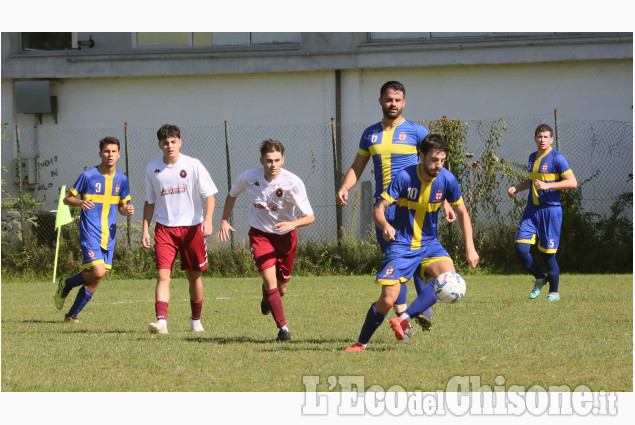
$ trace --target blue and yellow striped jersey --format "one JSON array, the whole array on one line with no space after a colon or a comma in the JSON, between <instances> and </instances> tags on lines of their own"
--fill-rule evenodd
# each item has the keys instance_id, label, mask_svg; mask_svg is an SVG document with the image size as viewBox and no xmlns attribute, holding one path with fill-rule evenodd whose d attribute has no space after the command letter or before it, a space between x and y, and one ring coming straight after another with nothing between
<instances>
[{"instance_id":1,"label":"blue and yellow striped jersey","mask_svg":"<svg viewBox=\"0 0 635 425\"><path fill-rule=\"evenodd\" d=\"M527 206L543 206L547 205L552 206L560 206L560 190L537 190L535 186L535 181L540 180L548 183L561 181L562 177L572 172L572 171L565 157L558 151L550 147L543 155L537 158L538 151L530 154L528 164L529 179L531 180L531 185L529 193Z\"/></svg>"},{"instance_id":2,"label":"blue and yellow striped jersey","mask_svg":"<svg viewBox=\"0 0 635 425\"><path fill-rule=\"evenodd\" d=\"M375 124L367 128L362 135L359 146L358 154L364 156L372 158L375 177L375 190L374 197L378 198L387 187L394 175L408 166L418 163L417 148L422 139L430 133L422 126L403 118L389 130L384 127L381 122Z\"/></svg>"},{"instance_id":3,"label":"blue and yellow striped jersey","mask_svg":"<svg viewBox=\"0 0 635 425\"><path fill-rule=\"evenodd\" d=\"M442 168L438 176L431 182L424 181L419 174L418 166L414 165L406 168L396 175L383 193L381 197L391 203L396 203L395 219L391 223L396 232L395 241L389 244L386 252L392 252L396 249L401 250L419 250L425 242L437 238L437 223L438 211L443 205L445 198L453 206L460 205L463 201L461 192L455 176L445 168Z\"/></svg>"},{"instance_id":4,"label":"blue and yellow striped jersey","mask_svg":"<svg viewBox=\"0 0 635 425\"><path fill-rule=\"evenodd\" d=\"M70 191L75 196L81 195L83 199L89 199L95 204L94 208L88 211L81 209L80 222L80 243L87 241L98 242L103 249L114 250L116 231L116 212L118 204L124 204L130 200L130 195L128 179L124 174L118 171L110 178L107 177L100 172L97 165L81 174Z\"/></svg>"}]
</instances>

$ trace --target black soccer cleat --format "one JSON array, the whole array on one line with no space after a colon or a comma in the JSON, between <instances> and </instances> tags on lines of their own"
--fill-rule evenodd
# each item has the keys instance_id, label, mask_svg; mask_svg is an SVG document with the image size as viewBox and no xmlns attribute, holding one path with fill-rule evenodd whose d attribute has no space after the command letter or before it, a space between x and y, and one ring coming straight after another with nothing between
<instances>
[{"instance_id":1,"label":"black soccer cleat","mask_svg":"<svg viewBox=\"0 0 635 425\"><path fill-rule=\"evenodd\" d=\"M420 325L423 331L431 331L432 325L432 316L426 311L416 316L418 317L415 317L416 322Z\"/></svg>"},{"instance_id":2,"label":"black soccer cleat","mask_svg":"<svg viewBox=\"0 0 635 425\"><path fill-rule=\"evenodd\" d=\"M291 336L289 331L284 329L280 328L276 340L277 341L281 342L286 341L291 341Z\"/></svg>"}]
</instances>

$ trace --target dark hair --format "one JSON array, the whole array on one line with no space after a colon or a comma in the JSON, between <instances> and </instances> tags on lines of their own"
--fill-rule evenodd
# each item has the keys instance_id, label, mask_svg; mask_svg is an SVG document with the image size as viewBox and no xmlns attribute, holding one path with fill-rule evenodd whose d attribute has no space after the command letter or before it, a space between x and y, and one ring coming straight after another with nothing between
<instances>
[{"instance_id":1,"label":"dark hair","mask_svg":"<svg viewBox=\"0 0 635 425\"><path fill-rule=\"evenodd\" d=\"M102 151L105 145L112 144L118 145L117 146L119 151L120 149L120 142L117 138L113 137L106 137L101 140L100 139L99 145L100 151Z\"/></svg>"},{"instance_id":2,"label":"dark hair","mask_svg":"<svg viewBox=\"0 0 635 425\"><path fill-rule=\"evenodd\" d=\"M391 89L395 91L399 91L403 92L404 98L406 97L406 91L404 85L397 81L389 81L385 83L381 86L380 93L380 97L383 97L387 90Z\"/></svg>"},{"instance_id":3,"label":"dark hair","mask_svg":"<svg viewBox=\"0 0 635 425\"><path fill-rule=\"evenodd\" d=\"M164 124L157 132L157 137L159 141L165 140L171 137L175 137L179 139L181 138L180 134L180 130L178 126L171 124Z\"/></svg>"},{"instance_id":4,"label":"dark hair","mask_svg":"<svg viewBox=\"0 0 635 425\"><path fill-rule=\"evenodd\" d=\"M535 137L539 135L540 133L549 131L548 132L550 133L551 137L553 137L553 131L551 127L549 125L545 124L541 124L536 128L535 133Z\"/></svg>"},{"instance_id":5,"label":"dark hair","mask_svg":"<svg viewBox=\"0 0 635 425\"><path fill-rule=\"evenodd\" d=\"M420 152L422 152L425 156L431 150L439 150L445 152L447 156L450 152L450 148L449 144L443 135L439 134L428 134L421 142L418 147Z\"/></svg>"},{"instance_id":6,"label":"dark hair","mask_svg":"<svg viewBox=\"0 0 635 425\"><path fill-rule=\"evenodd\" d=\"M284 151L285 151L284 147L281 142L271 139L267 139L261 143L260 148L261 157L264 157L267 153L272 152L280 152L284 157Z\"/></svg>"}]
</instances>

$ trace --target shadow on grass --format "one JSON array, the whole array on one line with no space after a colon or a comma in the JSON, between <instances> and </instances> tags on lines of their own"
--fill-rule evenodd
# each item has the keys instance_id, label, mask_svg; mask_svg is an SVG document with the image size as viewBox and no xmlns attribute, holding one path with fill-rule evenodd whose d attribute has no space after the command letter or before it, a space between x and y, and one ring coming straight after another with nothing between
<instances>
[{"instance_id":1,"label":"shadow on grass","mask_svg":"<svg viewBox=\"0 0 635 425\"><path fill-rule=\"evenodd\" d=\"M221 345L235 344L252 343L258 344L267 343L271 343L273 340L265 340L255 339L248 337L233 337L229 338L217 337L189 337L183 339L187 342L208 343L213 343Z\"/></svg>"},{"instance_id":2,"label":"shadow on grass","mask_svg":"<svg viewBox=\"0 0 635 425\"><path fill-rule=\"evenodd\" d=\"M315 351L332 352L343 351L352 344L351 339L296 339L289 342L279 342L274 339L260 339L243 336L239 337L224 338L220 337L194 337L184 338L184 342L207 343L222 345L242 344L247 343L266 345L262 347L261 351L265 352L290 351ZM393 347L376 345L369 351L394 351Z\"/></svg>"},{"instance_id":3,"label":"shadow on grass","mask_svg":"<svg viewBox=\"0 0 635 425\"><path fill-rule=\"evenodd\" d=\"M73 323L67 323L62 320L51 320L29 319L19 321L20 324L46 324L61 325L55 330L64 333L68 333L87 334L91 333L110 334L133 334L138 332L134 329L110 329L84 328L80 322L79 324ZM51 329L49 328L41 328L44 329Z\"/></svg>"}]
</instances>

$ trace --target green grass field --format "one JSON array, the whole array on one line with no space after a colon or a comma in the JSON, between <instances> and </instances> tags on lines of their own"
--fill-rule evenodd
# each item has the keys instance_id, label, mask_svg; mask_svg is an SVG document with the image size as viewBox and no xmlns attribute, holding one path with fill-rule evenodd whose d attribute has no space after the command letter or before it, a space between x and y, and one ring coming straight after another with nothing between
<instances>
[{"instance_id":1,"label":"green grass field","mask_svg":"<svg viewBox=\"0 0 635 425\"><path fill-rule=\"evenodd\" d=\"M320 376L319 391L338 391L341 387L329 388L329 376L364 376L366 387L376 384L386 388L396 384L408 390L444 391L451 376L479 375L482 385L494 386L496 376L504 376L506 386L588 386L594 391L633 391L633 275L563 275L561 279L561 301L552 305L542 297L533 301L527 298L533 282L526 276L474 276L467 276L468 292L460 304L435 304L433 332L424 333L417 327L411 344L398 344L386 321L378 330L365 352L345 353L343 349L355 342L367 310L380 293L371 276L337 277L294 277L283 301L293 339L291 343L275 343L276 329L271 316L260 315L260 279L204 279L206 295L202 319L207 332L198 335L189 331L189 305L186 280L173 280L168 335L150 335L146 325L154 319L154 280L105 280L80 317L81 324L65 324L50 300L56 285L50 282L2 281L2 392L96 391L119 392L173 391L234 392L304 391L303 376ZM67 301L64 313L74 298L74 291Z\"/></svg>"}]
</instances>

